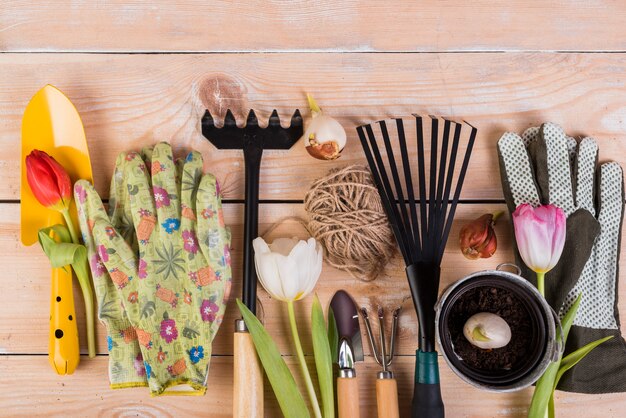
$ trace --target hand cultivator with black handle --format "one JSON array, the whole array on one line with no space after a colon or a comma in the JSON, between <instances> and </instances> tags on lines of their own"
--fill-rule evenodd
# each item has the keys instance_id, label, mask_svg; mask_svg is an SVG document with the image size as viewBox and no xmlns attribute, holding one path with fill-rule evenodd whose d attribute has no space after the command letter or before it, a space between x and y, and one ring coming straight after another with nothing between
<instances>
[{"instance_id":1,"label":"hand cultivator with black handle","mask_svg":"<svg viewBox=\"0 0 626 418\"><path fill-rule=\"evenodd\" d=\"M412 417L435 418L444 417L444 408L440 393L438 363L435 348L435 306L438 294L441 261L454 216L476 135L476 128L470 126L470 133L461 167L453 190L456 160L461 140L462 124L443 119L443 135L438 134L440 119L431 116L431 139L429 173L426 172L423 123L422 117L414 115L416 124L417 160L419 200L414 193L412 173L403 119L395 119L396 133L393 143L385 120L378 123L384 149L380 148L372 125L359 126L357 131L387 215L406 265L406 272L419 323L419 347L416 353L415 382L412 413ZM452 126L454 131L451 145L450 138ZM401 152L397 160L394 149Z\"/></svg>"}]
</instances>

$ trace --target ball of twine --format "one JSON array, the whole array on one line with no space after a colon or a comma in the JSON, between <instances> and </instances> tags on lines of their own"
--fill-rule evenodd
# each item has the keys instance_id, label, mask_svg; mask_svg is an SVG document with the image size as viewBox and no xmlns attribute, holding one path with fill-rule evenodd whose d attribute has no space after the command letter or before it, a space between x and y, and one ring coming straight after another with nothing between
<instances>
[{"instance_id":1,"label":"ball of twine","mask_svg":"<svg viewBox=\"0 0 626 418\"><path fill-rule=\"evenodd\" d=\"M326 176L315 181L306 195L304 200L305 208L309 216L308 229L314 238L320 242L325 251L325 260L332 266L350 273L353 277L368 281L373 280L383 269L395 251L395 241L381 202L380 197L369 170L363 166L353 165L338 169L331 170Z\"/></svg>"}]
</instances>

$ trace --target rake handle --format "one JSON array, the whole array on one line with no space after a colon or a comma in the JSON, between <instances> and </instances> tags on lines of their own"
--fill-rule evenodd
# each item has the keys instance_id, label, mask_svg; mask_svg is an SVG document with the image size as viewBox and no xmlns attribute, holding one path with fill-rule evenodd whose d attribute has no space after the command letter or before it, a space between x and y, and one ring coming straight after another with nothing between
<instances>
[{"instance_id":1,"label":"rake handle","mask_svg":"<svg viewBox=\"0 0 626 418\"><path fill-rule=\"evenodd\" d=\"M416 352L415 383L412 407L412 418L443 418L445 413L440 388L437 355L435 348L435 306L438 294L440 275L440 268L437 264L420 262L407 266L406 272L414 304L418 315L419 325L419 348Z\"/></svg>"},{"instance_id":2,"label":"rake handle","mask_svg":"<svg viewBox=\"0 0 626 418\"><path fill-rule=\"evenodd\" d=\"M429 352L425 352L417 349L416 354L415 381L411 418L444 418L445 414L444 407L441 395L437 354L435 351Z\"/></svg>"},{"instance_id":3,"label":"rake handle","mask_svg":"<svg viewBox=\"0 0 626 418\"><path fill-rule=\"evenodd\" d=\"M244 239L243 258L243 285L242 302L249 308L252 313L256 314L256 301L257 279L252 242L258 235L259 182L260 176L260 168L263 151L262 137L257 138L257 135L249 135L244 135L243 148L245 167Z\"/></svg>"},{"instance_id":4,"label":"rake handle","mask_svg":"<svg viewBox=\"0 0 626 418\"><path fill-rule=\"evenodd\" d=\"M436 264L420 262L407 266L406 272L411 294L418 317L420 338L419 345L420 350L427 352L435 351L435 306L437 300L440 276L440 267Z\"/></svg>"},{"instance_id":5,"label":"rake handle","mask_svg":"<svg viewBox=\"0 0 626 418\"><path fill-rule=\"evenodd\" d=\"M234 334L234 349L233 347L234 361L233 392L233 418L259 418L264 416L263 370L255 349L251 335L247 331L241 330L237 330ZM244 325L236 322L236 327L241 327Z\"/></svg>"}]
</instances>

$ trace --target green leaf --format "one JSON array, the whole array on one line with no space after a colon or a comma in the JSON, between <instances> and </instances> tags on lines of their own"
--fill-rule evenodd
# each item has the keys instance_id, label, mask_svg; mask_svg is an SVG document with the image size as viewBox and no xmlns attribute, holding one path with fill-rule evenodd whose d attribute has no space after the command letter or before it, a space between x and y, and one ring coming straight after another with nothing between
<instances>
[{"instance_id":1,"label":"green leaf","mask_svg":"<svg viewBox=\"0 0 626 418\"><path fill-rule=\"evenodd\" d=\"M72 243L68 229L64 226L59 224L49 227L40 229L38 233L39 242L44 252L50 260L52 267L59 268L80 262L82 259L86 259L87 255L86 248L82 245Z\"/></svg>"},{"instance_id":2,"label":"green leaf","mask_svg":"<svg viewBox=\"0 0 626 418\"><path fill-rule=\"evenodd\" d=\"M577 313L582 297L582 293L580 293L574 303L565 315L561 323L563 331L563 341L566 342L568 335ZM557 329L557 341L560 341L561 337L560 336L560 331L561 330Z\"/></svg>"},{"instance_id":3,"label":"green leaf","mask_svg":"<svg viewBox=\"0 0 626 418\"><path fill-rule=\"evenodd\" d=\"M549 406L550 400L554 391L556 378L559 370L560 360L550 364L536 384L528 414L528 418L544 418ZM563 342L565 343L580 304L582 294L579 294L576 300L566 314L561 322L563 332L561 335L561 330L557 328L556 339L560 344L561 338L563 334Z\"/></svg>"},{"instance_id":4,"label":"green leaf","mask_svg":"<svg viewBox=\"0 0 626 418\"><path fill-rule=\"evenodd\" d=\"M315 295L313 302L311 315L313 347L319 385L322 401L322 413L324 418L334 418L334 404L333 381L331 350L328 337L323 311L317 295Z\"/></svg>"},{"instance_id":5,"label":"green leaf","mask_svg":"<svg viewBox=\"0 0 626 418\"><path fill-rule=\"evenodd\" d=\"M573 367L579 362L596 347L614 337L615 336L609 336L604 338L594 341L580 348L569 354L561 360L559 369L555 379L554 386L554 390L564 373Z\"/></svg>"},{"instance_id":6,"label":"green leaf","mask_svg":"<svg viewBox=\"0 0 626 418\"><path fill-rule=\"evenodd\" d=\"M283 414L286 418L307 416L305 417L310 417L304 400L296 385L294 378L282 357L276 345L255 315L238 299L236 301L251 336L257 352L273 390Z\"/></svg>"},{"instance_id":7,"label":"green leaf","mask_svg":"<svg viewBox=\"0 0 626 418\"><path fill-rule=\"evenodd\" d=\"M338 331L336 323L334 316L333 310L329 308L328 313L328 336L329 344L331 348L331 355L333 364L338 362L338 350L337 350L339 338L338 337Z\"/></svg>"}]
</instances>

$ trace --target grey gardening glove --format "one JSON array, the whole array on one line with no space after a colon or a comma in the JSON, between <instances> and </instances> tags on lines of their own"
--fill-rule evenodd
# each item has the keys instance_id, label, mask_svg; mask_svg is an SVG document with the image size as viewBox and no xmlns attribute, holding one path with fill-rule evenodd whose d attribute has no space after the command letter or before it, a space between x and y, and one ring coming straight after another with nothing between
<instances>
[{"instance_id":1,"label":"grey gardening glove","mask_svg":"<svg viewBox=\"0 0 626 418\"><path fill-rule=\"evenodd\" d=\"M567 342L566 354L591 342L610 335L615 337L595 349L561 378L558 389L586 393L626 392L626 345L619 331L619 317L617 309L618 271L620 235L624 204L622 168L614 161L597 167L598 146L593 138L584 138L580 143L565 134L558 125L547 123L538 128L530 128L521 136L506 132L498 142L498 150L503 191L510 212L523 203L538 204L553 204L562 208L567 216L566 242L560 262L545 276L546 298L552 307L562 315L569 309L578 294L582 292L582 300ZM524 265L516 248L516 257L525 278L536 284L536 275Z\"/></svg>"}]
</instances>

